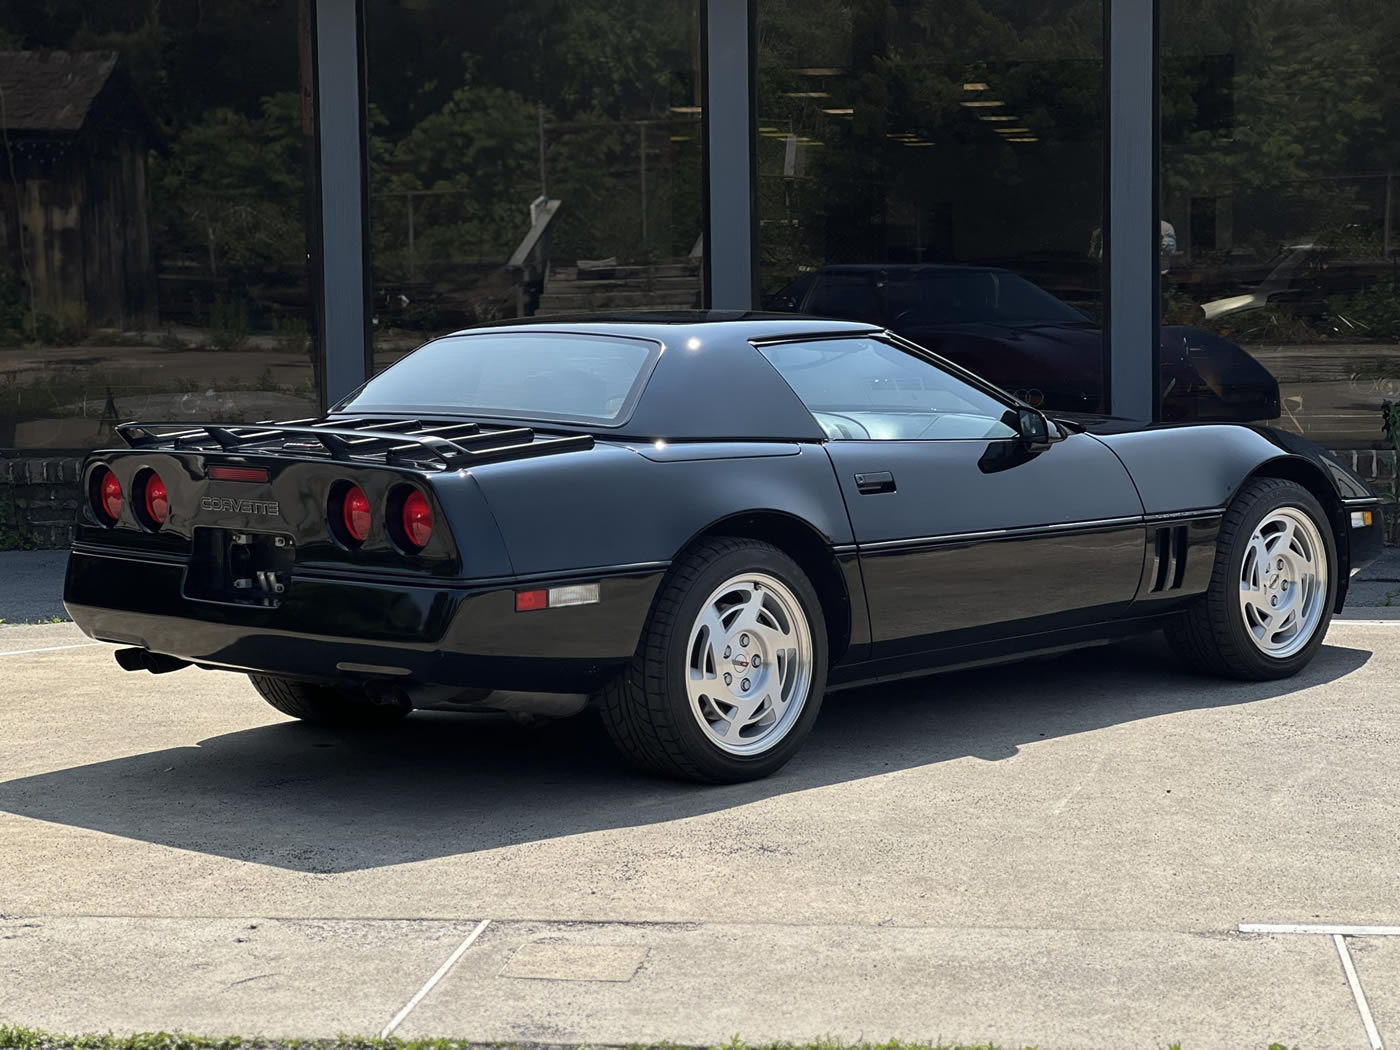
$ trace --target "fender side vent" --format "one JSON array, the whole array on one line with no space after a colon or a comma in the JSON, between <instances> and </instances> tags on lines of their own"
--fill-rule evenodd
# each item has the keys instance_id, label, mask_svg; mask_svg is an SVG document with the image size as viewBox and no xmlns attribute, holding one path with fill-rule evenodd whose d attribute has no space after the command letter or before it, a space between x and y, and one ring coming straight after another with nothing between
<instances>
[{"instance_id":1,"label":"fender side vent","mask_svg":"<svg viewBox=\"0 0 1400 1050\"><path fill-rule=\"evenodd\" d=\"M1187 560L1188 540L1186 524L1155 529L1153 552L1152 583L1150 590L1153 594L1178 590L1184 582Z\"/></svg>"}]
</instances>

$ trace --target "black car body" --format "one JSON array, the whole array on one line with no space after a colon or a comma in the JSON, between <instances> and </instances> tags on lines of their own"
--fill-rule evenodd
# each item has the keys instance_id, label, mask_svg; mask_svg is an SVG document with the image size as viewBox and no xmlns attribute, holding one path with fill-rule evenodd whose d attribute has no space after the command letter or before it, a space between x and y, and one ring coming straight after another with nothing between
<instances>
[{"instance_id":1,"label":"black car body","mask_svg":"<svg viewBox=\"0 0 1400 1050\"><path fill-rule=\"evenodd\" d=\"M820 603L818 653L832 687L1049 650L1156 628L1199 600L1210 585L1223 519L1243 488L1269 478L1303 488L1322 508L1335 559L1328 611L1343 604L1349 572L1376 557L1382 540L1378 498L1359 477L1308 441L1260 425L1137 425L1107 418L1047 419L960 369L869 325L781 317L711 315L490 327L435 340L372 380L323 419L268 425L124 424L128 447L94 452L84 466L90 497L80 511L64 592L69 613L89 636L124 645L123 665L161 671L192 664L350 690L401 705L569 710L630 672L681 566L719 538L777 550L799 568ZM798 393L845 353L869 355L868 411L813 412ZM455 384L474 370L478 403L473 409L453 405ZM432 531L405 535L410 499Z\"/></svg>"},{"instance_id":2,"label":"black car body","mask_svg":"<svg viewBox=\"0 0 1400 1050\"><path fill-rule=\"evenodd\" d=\"M1099 412L1104 398L1105 346L1101 329L1085 315L1010 270L992 267L931 264L856 264L827 266L797 280L768 300L767 308L818 316L863 321L886 327L1050 412ZM1280 416L1279 386L1271 374L1242 348L1203 328L1181 325L1161 325L1158 364L1163 420L1264 421Z\"/></svg>"}]
</instances>

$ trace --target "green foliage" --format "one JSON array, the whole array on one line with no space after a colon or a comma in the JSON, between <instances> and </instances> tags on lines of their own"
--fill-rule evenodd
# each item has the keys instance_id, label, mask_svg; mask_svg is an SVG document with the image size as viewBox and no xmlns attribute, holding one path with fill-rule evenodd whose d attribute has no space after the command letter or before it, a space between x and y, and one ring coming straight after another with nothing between
<instances>
[{"instance_id":1,"label":"green foliage","mask_svg":"<svg viewBox=\"0 0 1400 1050\"><path fill-rule=\"evenodd\" d=\"M1400 403L1384 400L1381 407L1383 435L1388 439L1395 450L1400 456Z\"/></svg>"},{"instance_id":2,"label":"green foliage","mask_svg":"<svg viewBox=\"0 0 1400 1050\"><path fill-rule=\"evenodd\" d=\"M1362 326L1364 335L1380 338L1400 338L1400 284L1393 278L1364 287L1350 295L1334 297L1327 302L1332 313Z\"/></svg>"},{"instance_id":3,"label":"green foliage","mask_svg":"<svg viewBox=\"0 0 1400 1050\"><path fill-rule=\"evenodd\" d=\"M7 485L0 489L0 551L32 550L37 546L35 538L29 528L24 512L28 502L15 496L11 487ZM0 1040L0 1046L6 1045Z\"/></svg>"},{"instance_id":4,"label":"green foliage","mask_svg":"<svg viewBox=\"0 0 1400 1050\"><path fill-rule=\"evenodd\" d=\"M42 346L67 346L81 344L86 336L87 329L85 312L79 303L64 303L56 314L44 312L26 313L24 329L29 342Z\"/></svg>"},{"instance_id":5,"label":"green foliage","mask_svg":"<svg viewBox=\"0 0 1400 1050\"><path fill-rule=\"evenodd\" d=\"M249 338L249 306L245 299L235 296L216 296L210 307L209 316L211 342L214 348L223 351L235 351L245 349Z\"/></svg>"},{"instance_id":6,"label":"green foliage","mask_svg":"<svg viewBox=\"0 0 1400 1050\"><path fill-rule=\"evenodd\" d=\"M263 99L258 113L249 115L224 106L209 111L177 134L166 155L152 154L149 161L156 246L164 256L200 261L218 275L241 279L256 278L269 268L304 266L306 205L303 192L306 142L300 126L300 96L286 90Z\"/></svg>"},{"instance_id":7,"label":"green foliage","mask_svg":"<svg viewBox=\"0 0 1400 1050\"><path fill-rule=\"evenodd\" d=\"M24 302L24 286L15 273L0 267L0 346L8 346L19 345L23 340L26 317L26 310Z\"/></svg>"},{"instance_id":8,"label":"green foliage","mask_svg":"<svg viewBox=\"0 0 1400 1050\"><path fill-rule=\"evenodd\" d=\"M165 326L161 331L157 344L160 348L168 350L183 350L187 348L186 343L181 339L172 326Z\"/></svg>"},{"instance_id":9,"label":"green foliage","mask_svg":"<svg viewBox=\"0 0 1400 1050\"><path fill-rule=\"evenodd\" d=\"M427 116L402 140L392 145L382 140L375 144L371 183L380 196L372 215L376 265L382 271L407 272L407 199L399 192L430 190L434 194L414 198L416 236L414 249L417 260L454 259L468 254L504 260L528 227L527 203L539 192L535 108L510 90L474 84L469 77L439 110Z\"/></svg>"},{"instance_id":10,"label":"green foliage","mask_svg":"<svg viewBox=\"0 0 1400 1050\"><path fill-rule=\"evenodd\" d=\"M1306 319L1285 309L1266 307L1220 318L1210 326L1232 341L1247 345L1284 345L1319 342L1326 339L1328 333L1321 332Z\"/></svg>"},{"instance_id":11,"label":"green foliage","mask_svg":"<svg viewBox=\"0 0 1400 1050\"><path fill-rule=\"evenodd\" d=\"M294 317L274 316L272 326L278 349L284 353L295 354L307 354L310 350L309 335L306 322L300 318Z\"/></svg>"}]
</instances>

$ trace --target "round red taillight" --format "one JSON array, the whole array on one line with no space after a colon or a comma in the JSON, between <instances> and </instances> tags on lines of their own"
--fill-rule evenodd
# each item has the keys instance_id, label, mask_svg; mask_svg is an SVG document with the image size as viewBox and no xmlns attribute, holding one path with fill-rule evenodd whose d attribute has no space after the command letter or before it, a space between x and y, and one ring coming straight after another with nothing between
<instances>
[{"instance_id":1,"label":"round red taillight","mask_svg":"<svg viewBox=\"0 0 1400 1050\"><path fill-rule=\"evenodd\" d=\"M147 476L144 488L144 502L146 512L152 523L158 526L164 523L168 517L169 506L167 489L159 475L153 472Z\"/></svg>"},{"instance_id":2,"label":"round red taillight","mask_svg":"<svg viewBox=\"0 0 1400 1050\"><path fill-rule=\"evenodd\" d=\"M371 509L369 499L360 487L352 486L346 491L343 501L343 522L348 535L359 544L368 538L371 521Z\"/></svg>"},{"instance_id":3,"label":"round red taillight","mask_svg":"<svg viewBox=\"0 0 1400 1050\"><path fill-rule=\"evenodd\" d=\"M104 469L98 488L100 509L110 524L115 523L120 516L123 504L123 495L121 485L114 473L109 469Z\"/></svg>"},{"instance_id":4,"label":"round red taillight","mask_svg":"<svg viewBox=\"0 0 1400 1050\"><path fill-rule=\"evenodd\" d=\"M409 543L420 550L427 545L431 537L434 523L432 509L427 499L422 493L415 490L405 499L402 512L402 526L404 535Z\"/></svg>"}]
</instances>

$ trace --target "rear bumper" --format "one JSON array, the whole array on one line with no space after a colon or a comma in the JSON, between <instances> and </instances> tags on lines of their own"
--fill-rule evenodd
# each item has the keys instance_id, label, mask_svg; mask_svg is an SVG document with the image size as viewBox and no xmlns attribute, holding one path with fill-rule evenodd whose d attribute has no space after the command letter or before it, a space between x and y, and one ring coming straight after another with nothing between
<instances>
[{"instance_id":1,"label":"rear bumper","mask_svg":"<svg viewBox=\"0 0 1400 1050\"><path fill-rule=\"evenodd\" d=\"M602 685L633 655L664 567L628 567L545 581L498 582L485 586L458 586L293 573L285 598L275 609L190 600L183 595L187 565L178 559L140 560L75 550L68 561L64 599L71 616L85 633L100 640L141 647L208 667L318 680L392 679L465 688L552 692L590 692ZM597 604L516 613L513 600L516 589L598 581L601 599Z\"/></svg>"}]
</instances>

